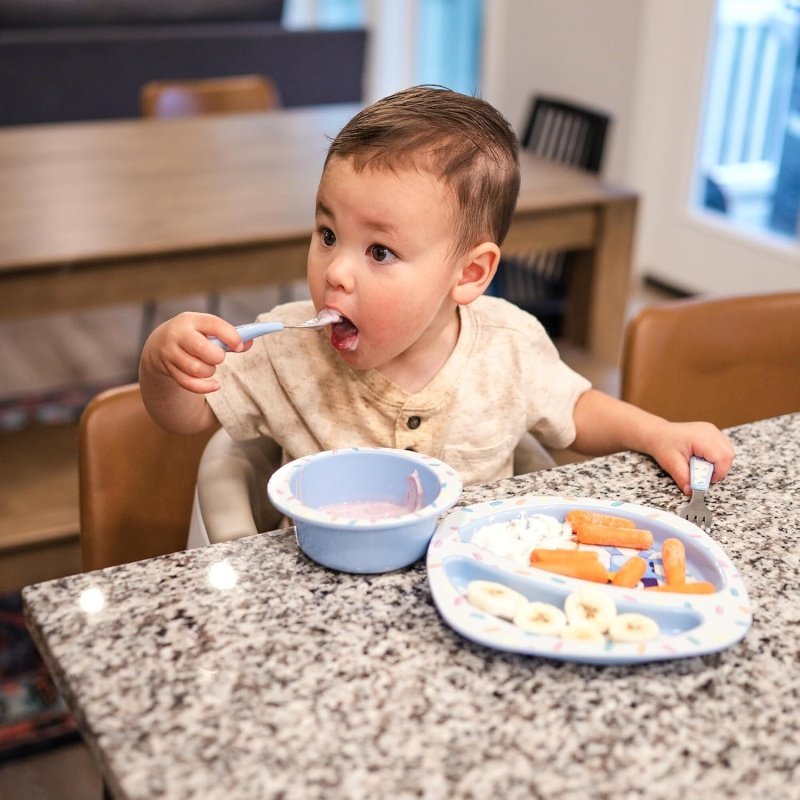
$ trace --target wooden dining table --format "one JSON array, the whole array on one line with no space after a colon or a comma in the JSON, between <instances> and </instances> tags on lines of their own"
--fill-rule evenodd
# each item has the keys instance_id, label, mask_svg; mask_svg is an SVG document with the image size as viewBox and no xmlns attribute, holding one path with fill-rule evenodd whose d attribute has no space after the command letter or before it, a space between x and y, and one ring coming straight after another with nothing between
<instances>
[{"instance_id":1,"label":"wooden dining table","mask_svg":"<svg viewBox=\"0 0 800 800\"><path fill-rule=\"evenodd\" d=\"M332 105L257 113L164 120L128 120L0 128L0 320L121 303L146 301L303 279L307 248L313 223L315 193L329 141L357 110L355 105ZM611 186L595 176L521 154L522 188L514 220L504 247L506 253L570 248L580 252L565 319L565 335L611 362L617 359L629 286L637 198L633 192Z\"/></svg>"},{"instance_id":2,"label":"wooden dining table","mask_svg":"<svg viewBox=\"0 0 800 800\"><path fill-rule=\"evenodd\" d=\"M29 586L22 591L29 628L116 800L303 800L531 798L720 798L794 800L800 776L800 562L800 473L797 469L800 413L730 428L737 456L727 477L710 488L705 499L713 515L708 537L731 563L737 581L700 601L687 594L671 606L685 613L702 601L710 624L701 642L699 628L664 634L648 658L628 663L577 663L560 658L556 646L542 646L532 654L507 646L501 619L492 622L493 639L484 644L483 627L472 637L451 627L433 593L443 557L380 575L354 575L323 569L300 552L291 528ZM545 499L580 504L586 497L610 504L619 513L643 505L653 520L675 514L686 498L649 456L626 452L465 489L459 504L477 514L477 504L516 504ZM714 620L723 618L727 604L743 605L748 594L753 613L732 639L716 644ZM628 590L611 588L618 602L643 602ZM517 580L527 568L515 567L494 579ZM590 643L597 660L614 650ZM713 558L702 562L711 574L721 575ZM681 657L680 642L695 649Z\"/></svg>"}]
</instances>

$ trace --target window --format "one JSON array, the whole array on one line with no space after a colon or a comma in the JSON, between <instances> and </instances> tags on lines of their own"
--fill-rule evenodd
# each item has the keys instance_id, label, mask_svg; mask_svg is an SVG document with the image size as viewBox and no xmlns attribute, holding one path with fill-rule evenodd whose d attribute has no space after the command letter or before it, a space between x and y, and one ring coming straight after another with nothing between
<instances>
[{"instance_id":1,"label":"window","mask_svg":"<svg viewBox=\"0 0 800 800\"><path fill-rule=\"evenodd\" d=\"M370 28L370 41L378 52L372 52L371 63L374 74L367 84L372 87L373 99L412 84L438 84L469 94L477 93L480 67L480 50L483 0L287 0L284 13L284 23L291 27L344 27L365 26Z\"/></svg>"},{"instance_id":2,"label":"window","mask_svg":"<svg viewBox=\"0 0 800 800\"><path fill-rule=\"evenodd\" d=\"M695 200L702 209L723 215L724 219L742 230L761 231L797 238L800 207L800 66L798 42L800 38L800 0L719 0L706 91L706 101L697 166Z\"/></svg>"},{"instance_id":3,"label":"window","mask_svg":"<svg viewBox=\"0 0 800 800\"><path fill-rule=\"evenodd\" d=\"M289 27L348 28L363 26L365 17L364 0L286 0L283 15L283 23Z\"/></svg>"},{"instance_id":4,"label":"window","mask_svg":"<svg viewBox=\"0 0 800 800\"><path fill-rule=\"evenodd\" d=\"M481 0L421 0L417 25L418 46L416 83L443 85L466 94L476 94L478 88L480 44L482 16Z\"/></svg>"}]
</instances>

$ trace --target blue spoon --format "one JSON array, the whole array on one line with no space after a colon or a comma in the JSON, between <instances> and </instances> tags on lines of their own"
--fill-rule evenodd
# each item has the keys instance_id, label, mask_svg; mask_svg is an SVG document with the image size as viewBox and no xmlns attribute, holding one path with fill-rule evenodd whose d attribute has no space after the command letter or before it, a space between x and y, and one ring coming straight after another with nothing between
<instances>
[{"instance_id":1,"label":"blue spoon","mask_svg":"<svg viewBox=\"0 0 800 800\"><path fill-rule=\"evenodd\" d=\"M235 326L244 344L260 336L281 331L285 329L297 329L316 330L339 321L343 318L339 313L330 309L323 309L317 316L299 324L287 324L279 322L256 322ZM216 337L208 337L210 341L228 352L230 348Z\"/></svg>"}]
</instances>

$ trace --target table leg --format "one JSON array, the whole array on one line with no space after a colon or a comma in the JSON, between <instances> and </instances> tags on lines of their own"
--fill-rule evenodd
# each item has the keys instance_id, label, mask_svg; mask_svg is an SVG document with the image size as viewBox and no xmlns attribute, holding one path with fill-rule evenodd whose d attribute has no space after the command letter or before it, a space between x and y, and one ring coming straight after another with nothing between
<instances>
[{"instance_id":1,"label":"table leg","mask_svg":"<svg viewBox=\"0 0 800 800\"><path fill-rule=\"evenodd\" d=\"M631 197L619 201L606 204L598 208L597 238L594 249L577 252L574 258L564 325L564 337L584 346L600 359L610 364L619 364L626 311L630 291L635 223L637 202Z\"/></svg>"}]
</instances>

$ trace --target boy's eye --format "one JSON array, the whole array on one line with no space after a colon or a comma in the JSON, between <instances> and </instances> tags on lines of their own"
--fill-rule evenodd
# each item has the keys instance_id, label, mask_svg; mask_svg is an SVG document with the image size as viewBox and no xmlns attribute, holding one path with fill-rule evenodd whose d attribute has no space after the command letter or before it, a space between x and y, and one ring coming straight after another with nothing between
<instances>
[{"instance_id":1,"label":"boy's eye","mask_svg":"<svg viewBox=\"0 0 800 800\"><path fill-rule=\"evenodd\" d=\"M376 261L380 263L384 263L392 261L397 257L388 247L376 244L369 247L369 255Z\"/></svg>"},{"instance_id":2,"label":"boy's eye","mask_svg":"<svg viewBox=\"0 0 800 800\"><path fill-rule=\"evenodd\" d=\"M334 245L336 241L336 237L333 231L328 228L320 228L320 236L322 241L324 245L329 247Z\"/></svg>"}]
</instances>

